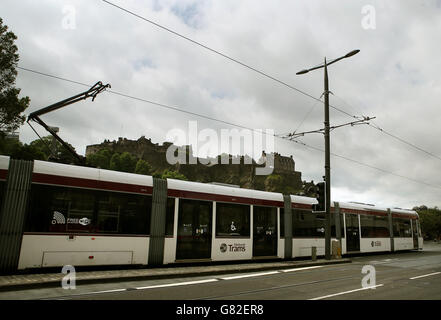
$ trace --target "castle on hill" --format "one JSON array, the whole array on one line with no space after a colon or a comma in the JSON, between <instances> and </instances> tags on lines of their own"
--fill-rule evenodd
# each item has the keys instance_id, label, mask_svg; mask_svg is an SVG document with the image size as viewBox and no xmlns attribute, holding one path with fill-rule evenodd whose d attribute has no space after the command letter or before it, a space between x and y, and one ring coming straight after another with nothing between
<instances>
[{"instance_id":1,"label":"castle on hill","mask_svg":"<svg viewBox=\"0 0 441 320\"><path fill-rule=\"evenodd\" d=\"M143 159L149 163L154 172L162 172L165 170L172 170L180 173L187 177L189 181L195 181L207 183L215 182L236 185L245 188L295 194L306 194L306 190L314 183L301 180L301 172L295 171L295 162L292 156L283 156L278 153L271 153L274 157L274 164L272 174L267 176L263 175L256 175L256 168L265 166L260 161L269 156L262 150L262 156L257 162L249 156L225 155L219 155L216 164L203 165L211 160L211 164L216 159L194 158L191 145L175 146L169 142L165 142L162 144L155 143L143 136L136 140L131 140L121 137L116 141L105 140L103 143L86 146L86 157L104 149L108 149L112 152L122 153L127 152L139 159ZM186 155L185 161L178 162L174 164L169 164L166 157L167 151L170 147ZM226 156L228 161L224 162Z\"/></svg>"}]
</instances>

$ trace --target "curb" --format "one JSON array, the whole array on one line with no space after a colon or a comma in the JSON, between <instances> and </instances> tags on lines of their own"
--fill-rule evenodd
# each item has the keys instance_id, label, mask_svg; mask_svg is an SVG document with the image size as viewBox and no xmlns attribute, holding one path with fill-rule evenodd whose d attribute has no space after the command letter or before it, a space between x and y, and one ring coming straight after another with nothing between
<instances>
[{"instance_id":1,"label":"curb","mask_svg":"<svg viewBox=\"0 0 441 320\"><path fill-rule=\"evenodd\" d=\"M296 263L285 262L285 265L272 265L256 264L256 267L251 265L243 268L216 270L201 270L197 271L193 270L189 270L189 272L178 273L150 274L142 275L116 276L88 278L81 279L81 275L77 276L76 281L76 285L83 284L110 283L115 282L148 280L171 279L190 277L229 274L276 270L291 269L314 266L331 265L347 263L351 263L353 261L347 258L343 258L336 260L326 260L308 261ZM61 283L62 278L60 275L60 279L55 280L52 279L44 281L31 283L23 283L0 285L0 292L46 288L50 288L59 287ZM231 266L235 264L229 264L226 266ZM76 274L82 274L80 272Z\"/></svg>"}]
</instances>

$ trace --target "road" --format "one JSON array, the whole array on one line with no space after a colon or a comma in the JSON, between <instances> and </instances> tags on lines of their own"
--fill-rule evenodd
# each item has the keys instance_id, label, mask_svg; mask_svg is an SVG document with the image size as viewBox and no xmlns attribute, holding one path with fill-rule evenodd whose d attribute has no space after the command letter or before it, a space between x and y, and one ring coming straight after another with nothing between
<instances>
[{"instance_id":1,"label":"road","mask_svg":"<svg viewBox=\"0 0 441 320\"><path fill-rule=\"evenodd\" d=\"M61 288L51 288L1 292L0 299L54 299L119 300L264 300L390 300L441 300L441 244L430 243L421 251L352 257L352 263L344 264L250 273L172 279L96 284L77 286L75 290L65 290ZM361 286L364 277L369 277L370 281L365 280L365 287ZM363 268L369 269L366 273L362 273Z\"/></svg>"}]
</instances>

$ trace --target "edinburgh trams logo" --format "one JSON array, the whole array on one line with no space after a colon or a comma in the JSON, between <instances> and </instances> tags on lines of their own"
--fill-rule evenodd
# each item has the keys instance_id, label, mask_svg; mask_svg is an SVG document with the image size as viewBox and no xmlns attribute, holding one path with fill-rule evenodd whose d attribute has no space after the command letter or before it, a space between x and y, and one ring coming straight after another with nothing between
<instances>
[{"instance_id":1,"label":"edinburgh trams logo","mask_svg":"<svg viewBox=\"0 0 441 320\"><path fill-rule=\"evenodd\" d=\"M372 241L371 244L372 247L379 246L381 246L381 241Z\"/></svg>"},{"instance_id":2,"label":"edinburgh trams logo","mask_svg":"<svg viewBox=\"0 0 441 320\"><path fill-rule=\"evenodd\" d=\"M223 253L228 252L226 251L233 252L245 252L246 250L246 245L244 244L238 244L236 243L232 244L228 244L222 243L220 247L220 251Z\"/></svg>"}]
</instances>

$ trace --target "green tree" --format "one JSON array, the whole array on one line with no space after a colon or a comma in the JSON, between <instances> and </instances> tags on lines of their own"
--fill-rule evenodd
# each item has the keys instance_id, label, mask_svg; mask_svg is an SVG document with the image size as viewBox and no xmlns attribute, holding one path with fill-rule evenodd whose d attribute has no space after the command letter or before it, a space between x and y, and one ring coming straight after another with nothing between
<instances>
[{"instance_id":1,"label":"green tree","mask_svg":"<svg viewBox=\"0 0 441 320\"><path fill-rule=\"evenodd\" d=\"M29 97L18 98L21 89L15 88L15 84L17 73L16 68L18 64L19 58L17 46L13 43L17 38L13 32L9 31L7 26L3 25L3 21L0 17L0 132L3 137L5 132L11 132L17 129L23 124L25 117L22 113L29 105L30 101Z\"/></svg>"},{"instance_id":2,"label":"green tree","mask_svg":"<svg viewBox=\"0 0 441 320\"><path fill-rule=\"evenodd\" d=\"M288 181L286 181L286 178L276 174L272 174L267 176L265 180L265 191L273 192L277 192L285 194L290 194L294 195L299 191L289 185Z\"/></svg>"},{"instance_id":3,"label":"green tree","mask_svg":"<svg viewBox=\"0 0 441 320\"><path fill-rule=\"evenodd\" d=\"M136 164L135 171L135 173L140 174L146 175L150 175L152 170L152 169L148 162L142 159L139 159Z\"/></svg>"},{"instance_id":4,"label":"green tree","mask_svg":"<svg viewBox=\"0 0 441 320\"><path fill-rule=\"evenodd\" d=\"M88 156L87 155L86 162L87 164L94 167L104 169L109 169L110 167L110 162L113 155L112 151L106 148L107 149L102 149L95 153Z\"/></svg>"},{"instance_id":5,"label":"green tree","mask_svg":"<svg viewBox=\"0 0 441 320\"><path fill-rule=\"evenodd\" d=\"M265 190L271 192L277 192L282 188L283 184L283 179L280 175L272 174L270 176L269 174L265 180Z\"/></svg>"},{"instance_id":6,"label":"green tree","mask_svg":"<svg viewBox=\"0 0 441 320\"><path fill-rule=\"evenodd\" d=\"M168 178L172 179L185 180L187 181L188 180L186 176L176 171L165 169L161 177L162 179L166 179Z\"/></svg>"},{"instance_id":7,"label":"green tree","mask_svg":"<svg viewBox=\"0 0 441 320\"><path fill-rule=\"evenodd\" d=\"M420 206L413 209L418 212L420 219L420 223L423 235L425 239L441 239L441 211L437 207L431 208L424 206Z\"/></svg>"},{"instance_id":8,"label":"green tree","mask_svg":"<svg viewBox=\"0 0 441 320\"><path fill-rule=\"evenodd\" d=\"M65 163L76 163L76 157L74 156L57 141L53 146L52 136L48 136L32 141L29 145L22 143L18 140L10 138L6 137L0 138L0 154L7 155L14 159L31 160L49 160L55 158L59 161Z\"/></svg>"},{"instance_id":9,"label":"green tree","mask_svg":"<svg viewBox=\"0 0 441 320\"><path fill-rule=\"evenodd\" d=\"M23 145L19 148L13 151L10 156L15 159L26 160L47 160L46 154L43 152L38 148L30 144L27 144Z\"/></svg>"},{"instance_id":10,"label":"green tree","mask_svg":"<svg viewBox=\"0 0 441 320\"><path fill-rule=\"evenodd\" d=\"M125 153L121 154L120 161L120 171L131 173L134 173L137 161L137 158L129 153L127 152L123 152Z\"/></svg>"},{"instance_id":11,"label":"green tree","mask_svg":"<svg viewBox=\"0 0 441 320\"><path fill-rule=\"evenodd\" d=\"M0 139L0 154L7 155L14 159L27 160L47 160L47 156L42 150L31 143L29 145L21 143L19 140L13 139L6 137Z\"/></svg>"},{"instance_id":12,"label":"green tree","mask_svg":"<svg viewBox=\"0 0 441 320\"><path fill-rule=\"evenodd\" d=\"M121 168L120 162L121 164L120 155L119 153L114 153L111 158L110 160L109 169L111 170L120 171L120 166Z\"/></svg>"},{"instance_id":13,"label":"green tree","mask_svg":"<svg viewBox=\"0 0 441 320\"><path fill-rule=\"evenodd\" d=\"M110 170L120 171L124 172L133 173L135 172L135 167L137 162L137 158L129 153L127 152L121 153L123 154L115 153L113 154L110 160L110 164L109 166Z\"/></svg>"},{"instance_id":14,"label":"green tree","mask_svg":"<svg viewBox=\"0 0 441 320\"><path fill-rule=\"evenodd\" d=\"M163 174L160 170L156 170L158 171L153 172L152 176L155 178L159 178L160 179L162 178L162 174Z\"/></svg>"},{"instance_id":15,"label":"green tree","mask_svg":"<svg viewBox=\"0 0 441 320\"><path fill-rule=\"evenodd\" d=\"M42 139L37 139L31 142L30 146L34 147L45 155L47 159L52 159L54 158L63 163L76 163L77 158L58 141L56 139L54 144L54 139L51 135L43 137ZM72 145L68 144L71 148L75 149Z\"/></svg>"},{"instance_id":16,"label":"green tree","mask_svg":"<svg viewBox=\"0 0 441 320\"><path fill-rule=\"evenodd\" d=\"M23 146L21 142L15 139L10 139L6 137L0 137L0 154L5 155L11 156L12 153L15 152Z\"/></svg>"}]
</instances>

